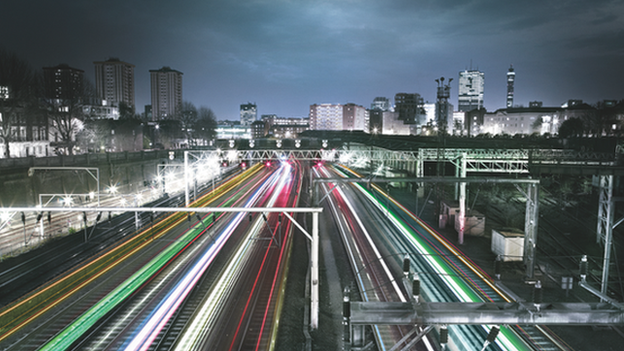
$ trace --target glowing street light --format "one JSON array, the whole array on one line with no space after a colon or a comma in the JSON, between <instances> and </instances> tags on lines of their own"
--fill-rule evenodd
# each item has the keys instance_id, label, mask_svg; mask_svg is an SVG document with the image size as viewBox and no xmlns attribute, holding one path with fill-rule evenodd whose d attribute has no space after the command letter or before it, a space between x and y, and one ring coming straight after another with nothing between
<instances>
[{"instance_id":1,"label":"glowing street light","mask_svg":"<svg viewBox=\"0 0 624 351\"><path fill-rule=\"evenodd\" d=\"M6 211L1 211L0 214L0 222L4 223L11 219L12 216L11 216L10 212Z\"/></svg>"},{"instance_id":2,"label":"glowing street light","mask_svg":"<svg viewBox=\"0 0 624 351\"><path fill-rule=\"evenodd\" d=\"M108 192L112 194L116 194L117 192L117 187L115 185L111 185L110 187L109 185Z\"/></svg>"},{"instance_id":3,"label":"glowing street light","mask_svg":"<svg viewBox=\"0 0 624 351\"><path fill-rule=\"evenodd\" d=\"M66 196L60 201L66 206L71 206L73 202L73 200L71 196Z\"/></svg>"}]
</instances>

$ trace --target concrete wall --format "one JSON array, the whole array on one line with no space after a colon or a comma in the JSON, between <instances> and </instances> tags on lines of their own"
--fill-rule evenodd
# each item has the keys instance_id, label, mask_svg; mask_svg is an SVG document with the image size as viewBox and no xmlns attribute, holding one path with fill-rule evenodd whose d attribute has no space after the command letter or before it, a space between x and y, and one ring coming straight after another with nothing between
<instances>
[{"instance_id":1,"label":"concrete wall","mask_svg":"<svg viewBox=\"0 0 624 351\"><path fill-rule=\"evenodd\" d=\"M91 192L97 193L97 181L85 170L62 171L37 169L29 176L28 167L87 167L99 169L100 190L101 194L105 194L111 185L115 185L120 194L131 194L136 193L152 186L151 182L156 176L158 163L178 163L183 162L183 152L178 152L173 161L169 160L169 152L151 153L138 152L140 153L94 154L45 158L37 158L3 159L0 163L0 207L21 206L34 206L39 204L39 194L87 194ZM11 163L8 167L2 167L2 163ZM44 202L50 197L43 197Z\"/></svg>"}]
</instances>

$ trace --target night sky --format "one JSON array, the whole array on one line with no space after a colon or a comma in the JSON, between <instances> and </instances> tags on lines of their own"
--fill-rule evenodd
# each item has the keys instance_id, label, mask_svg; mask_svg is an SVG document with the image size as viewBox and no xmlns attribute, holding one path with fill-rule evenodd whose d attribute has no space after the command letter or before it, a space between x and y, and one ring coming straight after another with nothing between
<instances>
[{"instance_id":1,"label":"night sky","mask_svg":"<svg viewBox=\"0 0 624 351\"><path fill-rule=\"evenodd\" d=\"M456 109L458 72L471 67L485 72L485 108L492 111L505 106L507 68L512 63L516 71L515 103L527 106L530 101L543 101L544 106L558 106L569 99L582 99L590 104L605 99L624 99L624 0L525 0L521 1L471 0L196 0L165 1L121 0L94 1L86 0L24 0L3 2L0 9L1 47L16 53L37 68L65 63L84 70L87 78L95 81L93 62L115 57L135 65L135 87L137 113L150 103L149 70L167 66L183 72L183 99L212 108L219 119L238 120L240 103L256 102L259 114L275 114L285 117L306 117L310 104L351 102L368 107L376 96L394 97L397 92L419 93L430 102L435 101L436 77L453 77L451 102Z\"/></svg>"}]
</instances>

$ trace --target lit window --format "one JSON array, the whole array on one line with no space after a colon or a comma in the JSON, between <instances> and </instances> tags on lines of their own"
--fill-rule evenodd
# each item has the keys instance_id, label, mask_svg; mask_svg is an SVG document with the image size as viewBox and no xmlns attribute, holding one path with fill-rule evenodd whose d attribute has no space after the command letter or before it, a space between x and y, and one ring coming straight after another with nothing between
<instances>
[{"instance_id":1,"label":"lit window","mask_svg":"<svg viewBox=\"0 0 624 351\"><path fill-rule=\"evenodd\" d=\"M9 97L9 95L8 86L0 86L0 98L3 99L8 99Z\"/></svg>"}]
</instances>

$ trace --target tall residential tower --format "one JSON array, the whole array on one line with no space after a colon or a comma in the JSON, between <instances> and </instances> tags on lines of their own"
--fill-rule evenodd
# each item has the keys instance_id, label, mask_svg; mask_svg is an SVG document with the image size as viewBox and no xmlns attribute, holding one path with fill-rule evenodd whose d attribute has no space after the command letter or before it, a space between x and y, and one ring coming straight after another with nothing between
<instances>
[{"instance_id":1,"label":"tall residential tower","mask_svg":"<svg viewBox=\"0 0 624 351\"><path fill-rule=\"evenodd\" d=\"M158 70L150 70L151 94L152 118L154 120L169 119L174 118L181 111L182 101L182 77L183 73L166 66Z\"/></svg>"},{"instance_id":2,"label":"tall residential tower","mask_svg":"<svg viewBox=\"0 0 624 351\"><path fill-rule=\"evenodd\" d=\"M43 67L45 96L48 99L74 99L82 97L83 82L84 70L73 68L65 64L60 64L53 67Z\"/></svg>"},{"instance_id":3,"label":"tall residential tower","mask_svg":"<svg viewBox=\"0 0 624 351\"><path fill-rule=\"evenodd\" d=\"M134 65L121 61L117 58L111 58L106 61L102 61L94 62L96 79L95 80L96 92L99 98L105 100L107 105L119 106L119 103L123 102L134 109L135 103Z\"/></svg>"}]
</instances>

